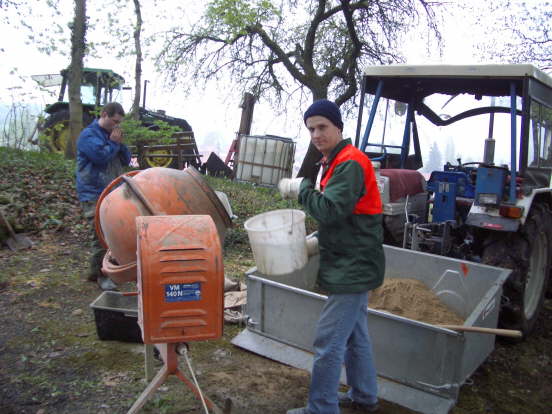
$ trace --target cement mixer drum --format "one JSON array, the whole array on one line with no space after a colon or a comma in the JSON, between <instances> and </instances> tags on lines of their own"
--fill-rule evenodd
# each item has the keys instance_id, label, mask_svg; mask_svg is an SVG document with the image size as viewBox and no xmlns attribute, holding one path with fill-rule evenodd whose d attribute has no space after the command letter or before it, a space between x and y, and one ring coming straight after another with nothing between
<instances>
[{"instance_id":1,"label":"cement mixer drum","mask_svg":"<svg viewBox=\"0 0 552 414\"><path fill-rule=\"evenodd\" d=\"M136 280L136 255L137 241L136 217L143 216L186 215L210 215L214 222L222 244L226 230L232 223L229 213L219 198L197 170L192 167L182 170L157 167L122 175L112 182L101 195L96 205L96 229L100 241L109 249L103 262L102 271L117 283Z\"/></svg>"}]
</instances>

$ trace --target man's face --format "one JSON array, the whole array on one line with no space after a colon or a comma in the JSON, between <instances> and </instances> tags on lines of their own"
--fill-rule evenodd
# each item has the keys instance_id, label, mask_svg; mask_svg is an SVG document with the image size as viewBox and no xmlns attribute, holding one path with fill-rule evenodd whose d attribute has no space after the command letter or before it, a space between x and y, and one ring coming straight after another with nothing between
<instances>
[{"instance_id":1,"label":"man's face","mask_svg":"<svg viewBox=\"0 0 552 414\"><path fill-rule=\"evenodd\" d=\"M119 125L123 119L123 116L117 113L115 113L111 118L106 112L102 112L100 118L99 122L100 126L109 132L112 132L114 128L119 126Z\"/></svg>"},{"instance_id":2,"label":"man's face","mask_svg":"<svg viewBox=\"0 0 552 414\"><path fill-rule=\"evenodd\" d=\"M328 156L331 152L342 139L342 131L328 119L322 116L317 115L307 118L306 125L310 133L312 143L324 156Z\"/></svg>"}]
</instances>

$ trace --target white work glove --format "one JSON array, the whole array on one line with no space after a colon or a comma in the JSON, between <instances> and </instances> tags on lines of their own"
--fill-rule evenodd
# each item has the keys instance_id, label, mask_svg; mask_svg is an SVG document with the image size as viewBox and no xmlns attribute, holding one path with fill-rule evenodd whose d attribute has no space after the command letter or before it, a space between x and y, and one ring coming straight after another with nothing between
<instances>
[{"instance_id":1,"label":"white work glove","mask_svg":"<svg viewBox=\"0 0 552 414\"><path fill-rule=\"evenodd\" d=\"M306 238L307 253L308 257L314 256L315 255L319 253L318 235L317 232L316 232L309 234Z\"/></svg>"},{"instance_id":2,"label":"white work glove","mask_svg":"<svg viewBox=\"0 0 552 414\"><path fill-rule=\"evenodd\" d=\"M299 178L285 178L281 179L278 185L278 188L282 197L285 199L297 200L301 184L303 180L303 176Z\"/></svg>"}]
</instances>

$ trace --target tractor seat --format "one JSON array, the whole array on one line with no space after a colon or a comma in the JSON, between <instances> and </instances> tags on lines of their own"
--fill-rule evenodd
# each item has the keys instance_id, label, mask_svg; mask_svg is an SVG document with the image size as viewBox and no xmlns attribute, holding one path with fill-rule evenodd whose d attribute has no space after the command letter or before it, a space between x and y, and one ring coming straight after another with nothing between
<instances>
[{"instance_id":1,"label":"tractor seat","mask_svg":"<svg viewBox=\"0 0 552 414\"><path fill-rule=\"evenodd\" d=\"M380 176L384 176L389 178L390 193L389 194L390 202L395 202L402 198L425 192L425 180L422 174L416 170L394 169L379 169Z\"/></svg>"}]
</instances>

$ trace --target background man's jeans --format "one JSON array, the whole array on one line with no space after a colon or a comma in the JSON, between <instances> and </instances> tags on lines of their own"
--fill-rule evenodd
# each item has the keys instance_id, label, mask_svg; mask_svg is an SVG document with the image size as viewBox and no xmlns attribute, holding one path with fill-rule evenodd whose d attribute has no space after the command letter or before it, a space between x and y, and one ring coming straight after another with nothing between
<instances>
[{"instance_id":1,"label":"background man's jeans","mask_svg":"<svg viewBox=\"0 0 552 414\"><path fill-rule=\"evenodd\" d=\"M94 281L103 276L101 272L102 263L106 250L100 243L95 230L95 215L96 201L88 201L86 202L81 202L81 206L83 211L83 215L88 222L91 240L92 253L89 264L89 272L87 276L88 280Z\"/></svg>"},{"instance_id":2,"label":"background man's jeans","mask_svg":"<svg viewBox=\"0 0 552 414\"><path fill-rule=\"evenodd\" d=\"M345 363L348 385L350 386L349 395L355 402L366 404L375 404L377 400L377 389L376 372L372 355L372 348L367 325L367 310L368 296L367 292L355 294L330 294L323 309L317 325L314 346L315 352L307 410L313 414L339 414L337 395L342 364Z\"/></svg>"}]
</instances>

